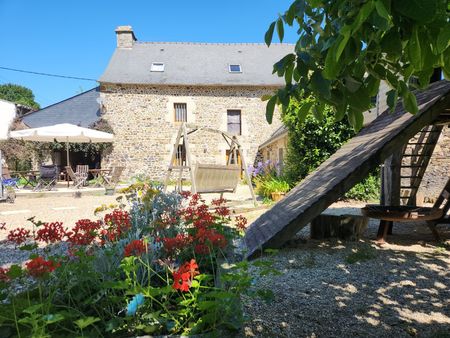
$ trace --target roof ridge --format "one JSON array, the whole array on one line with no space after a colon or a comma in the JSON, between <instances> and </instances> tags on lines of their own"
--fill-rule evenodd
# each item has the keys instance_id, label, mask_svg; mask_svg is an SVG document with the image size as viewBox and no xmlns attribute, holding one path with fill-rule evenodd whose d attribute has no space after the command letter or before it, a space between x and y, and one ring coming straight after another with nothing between
<instances>
[{"instance_id":1,"label":"roof ridge","mask_svg":"<svg viewBox=\"0 0 450 338\"><path fill-rule=\"evenodd\" d=\"M100 86L97 86L90 89L72 96L68 98L64 99L60 101L49 105L38 110L29 112L21 116L21 120L24 117L28 116L41 111L45 109L49 108L64 102L70 100L74 98L85 94L94 90L100 89Z\"/></svg>"},{"instance_id":2,"label":"roof ridge","mask_svg":"<svg viewBox=\"0 0 450 338\"><path fill-rule=\"evenodd\" d=\"M267 45L263 42L245 42L241 43L237 42L237 43L215 42L174 42L164 41L160 42L154 41L135 41L135 44L171 44L176 45L180 44L180 45L184 44L185 45L228 45L232 46L241 45ZM270 45L281 45L292 46L295 44L287 43L273 43Z\"/></svg>"}]
</instances>

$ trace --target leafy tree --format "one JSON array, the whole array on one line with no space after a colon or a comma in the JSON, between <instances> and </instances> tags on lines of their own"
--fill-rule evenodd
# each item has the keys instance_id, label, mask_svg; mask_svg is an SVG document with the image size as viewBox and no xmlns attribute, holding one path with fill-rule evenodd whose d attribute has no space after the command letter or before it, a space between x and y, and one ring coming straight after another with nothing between
<instances>
[{"instance_id":1,"label":"leafy tree","mask_svg":"<svg viewBox=\"0 0 450 338\"><path fill-rule=\"evenodd\" d=\"M283 121L289 131L288 136L289 140L286 161L283 173L291 186L295 185L318 167L323 162L335 152L349 139L354 136L355 132L350 124L345 120L337 121L331 106L326 105L324 109L322 118L319 120L305 113L309 108L318 102L310 97L299 102L295 99L291 100L289 107L285 111L283 115ZM380 184L379 177L379 173L377 170L364 180L351 189L346 195L347 198L361 200L375 200L379 195Z\"/></svg>"},{"instance_id":2,"label":"leafy tree","mask_svg":"<svg viewBox=\"0 0 450 338\"><path fill-rule=\"evenodd\" d=\"M0 98L5 100L30 107L36 110L40 109L40 105L36 102L35 103L35 98L33 92L29 89L23 86L12 84L4 84L0 86Z\"/></svg>"},{"instance_id":3,"label":"leafy tree","mask_svg":"<svg viewBox=\"0 0 450 338\"><path fill-rule=\"evenodd\" d=\"M337 122L330 106L326 106L323 112L323 118L319 121L310 115L306 115L305 111L310 107L318 102L310 97L301 101L292 100L290 106L284 113L282 117L284 123L288 129L289 135L288 149L284 173L292 186L305 177L341 147L344 142L354 136L354 131L347 121L343 120Z\"/></svg>"},{"instance_id":4,"label":"leafy tree","mask_svg":"<svg viewBox=\"0 0 450 338\"><path fill-rule=\"evenodd\" d=\"M387 103L391 108L395 106L398 97L402 98L405 109L414 114L418 110L416 100L409 87L409 80L413 77L418 79L418 87L425 88L428 84L435 68L441 67L446 78L450 79L450 26L449 22L450 2L441 0L295 0L286 12L271 24L265 36L266 43L270 46L275 29L280 40L284 38L284 25L298 27L299 38L295 46L295 52L287 55L274 65L274 73L285 78L286 86L278 90L274 96L268 98L266 117L271 124L275 105L280 104L286 110L292 97L299 99L312 95L317 98L317 103L307 109L319 118L327 104L332 106L337 122L346 116L353 127L358 131L363 125L363 112L370 107L371 98L377 94L381 80L386 81L391 88L387 96Z\"/></svg>"}]
</instances>

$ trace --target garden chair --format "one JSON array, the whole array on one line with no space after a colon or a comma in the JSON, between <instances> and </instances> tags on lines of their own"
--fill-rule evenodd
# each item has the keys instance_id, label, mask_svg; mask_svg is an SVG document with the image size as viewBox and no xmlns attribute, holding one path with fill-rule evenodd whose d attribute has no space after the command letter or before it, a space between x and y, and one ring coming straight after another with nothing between
<instances>
[{"instance_id":1,"label":"garden chair","mask_svg":"<svg viewBox=\"0 0 450 338\"><path fill-rule=\"evenodd\" d=\"M65 169L68 176L72 181L73 183L72 187L78 189L84 186L86 182L87 178L87 176L81 174L81 175L76 172L74 172L71 166L66 166Z\"/></svg>"},{"instance_id":2,"label":"garden chair","mask_svg":"<svg viewBox=\"0 0 450 338\"><path fill-rule=\"evenodd\" d=\"M33 191L52 190L56 184L59 173L58 167L55 165L41 165L40 170L40 175L38 179L37 185L34 187Z\"/></svg>"},{"instance_id":3,"label":"garden chair","mask_svg":"<svg viewBox=\"0 0 450 338\"><path fill-rule=\"evenodd\" d=\"M105 186L115 187L118 183L121 175L124 169L124 167L120 166L114 166L110 172L110 173L103 176L103 178L105 182Z\"/></svg>"},{"instance_id":4,"label":"garden chair","mask_svg":"<svg viewBox=\"0 0 450 338\"><path fill-rule=\"evenodd\" d=\"M87 165L77 165L75 174L81 179L84 179L83 184L83 186L87 185L87 181L89 173L89 166Z\"/></svg>"}]
</instances>

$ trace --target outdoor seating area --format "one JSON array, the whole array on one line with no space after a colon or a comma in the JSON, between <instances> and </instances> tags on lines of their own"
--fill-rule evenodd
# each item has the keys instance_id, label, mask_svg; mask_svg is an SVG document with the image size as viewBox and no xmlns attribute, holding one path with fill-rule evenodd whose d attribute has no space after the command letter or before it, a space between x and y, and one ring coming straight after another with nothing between
<instances>
[{"instance_id":1,"label":"outdoor seating area","mask_svg":"<svg viewBox=\"0 0 450 338\"><path fill-rule=\"evenodd\" d=\"M57 191L65 188L76 189L84 189L114 187L118 185L122 174L125 168L121 166L114 166L106 168L89 169L88 165L77 165L75 170L70 166L66 166L61 171L57 165L41 165L40 170L18 171L3 171L2 181L5 186L9 186L20 192L32 192Z\"/></svg>"}]
</instances>

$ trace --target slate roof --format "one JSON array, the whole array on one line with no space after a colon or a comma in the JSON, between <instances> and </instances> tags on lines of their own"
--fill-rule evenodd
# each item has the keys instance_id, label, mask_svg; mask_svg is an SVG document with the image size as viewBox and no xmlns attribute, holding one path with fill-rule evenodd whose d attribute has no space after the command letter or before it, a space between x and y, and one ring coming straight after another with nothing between
<instances>
[{"instance_id":1,"label":"slate roof","mask_svg":"<svg viewBox=\"0 0 450 338\"><path fill-rule=\"evenodd\" d=\"M284 56L294 51L294 44L272 44L269 48L264 44L238 43L234 44L208 43L175 43L153 42L135 42L132 48L116 48L107 68L98 82L109 83L137 84L177 85L242 86L282 86L285 80L272 73L273 65ZM150 72L152 62L161 62L165 64L165 72ZM242 73L229 73L229 64L241 64Z\"/></svg>"},{"instance_id":2,"label":"slate roof","mask_svg":"<svg viewBox=\"0 0 450 338\"><path fill-rule=\"evenodd\" d=\"M278 129L276 129L270 137L259 146L259 149L261 149L274 142L280 138L286 135L287 135L288 131L287 127L285 125L281 125Z\"/></svg>"},{"instance_id":3,"label":"slate roof","mask_svg":"<svg viewBox=\"0 0 450 338\"><path fill-rule=\"evenodd\" d=\"M26 114L22 117L22 121L31 128L35 128L45 126L64 123L68 123L81 126L82 127L91 127L100 117L100 106L97 100L100 96L99 87L97 87L62 101L33 112Z\"/></svg>"},{"instance_id":4,"label":"slate roof","mask_svg":"<svg viewBox=\"0 0 450 338\"><path fill-rule=\"evenodd\" d=\"M387 110L345 144L334 154L288 193L285 198L276 204L251 224L246 232L244 240L248 256L256 256L262 249L280 247L325 210L329 206L342 196L353 186L367 176L369 172L397 150L425 126L438 121L445 116L445 109L450 108L450 81L441 81L432 84L426 91L417 92L416 96L420 112L414 116L404 111L400 102L397 106L395 112L391 113Z\"/></svg>"}]
</instances>

